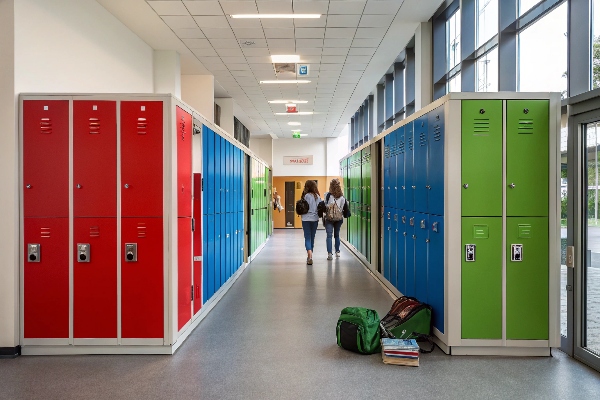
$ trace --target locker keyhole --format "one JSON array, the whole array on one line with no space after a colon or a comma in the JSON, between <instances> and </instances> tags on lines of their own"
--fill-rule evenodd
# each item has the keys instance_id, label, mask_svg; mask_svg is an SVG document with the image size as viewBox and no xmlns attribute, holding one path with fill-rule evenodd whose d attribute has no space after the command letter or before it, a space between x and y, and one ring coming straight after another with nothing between
<instances>
[{"instance_id":1,"label":"locker keyhole","mask_svg":"<svg viewBox=\"0 0 600 400\"><path fill-rule=\"evenodd\" d=\"M133 253L129 252L126 256L127 260L131 261L135 258L134 257Z\"/></svg>"},{"instance_id":2,"label":"locker keyhole","mask_svg":"<svg viewBox=\"0 0 600 400\"><path fill-rule=\"evenodd\" d=\"M87 258L85 254L81 254L80 253L79 258L81 261L85 261Z\"/></svg>"},{"instance_id":3,"label":"locker keyhole","mask_svg":"<svg viewBox=\"0 0 600 400\"><path fill-rule=\"evenodd\" d=\"M36 261L37 258L35 254L30 254L29 256L29 260L32 261Z\"/></svg>"}]
</instances>

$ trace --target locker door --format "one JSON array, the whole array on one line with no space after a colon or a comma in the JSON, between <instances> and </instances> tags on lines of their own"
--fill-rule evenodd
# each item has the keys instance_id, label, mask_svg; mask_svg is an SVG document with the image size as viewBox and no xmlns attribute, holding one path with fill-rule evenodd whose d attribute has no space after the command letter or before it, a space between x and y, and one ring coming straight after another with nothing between
<instances>
[{"instance_id":1,"label":"locker door","mask_svg":"<svg viewBox=\"0 0 600 400\"><path fill-rule=\"evenodd\" d=\"M367 233L366 238L366 257L369 262L371 261L371 213L369 210L367 213L367 218L366 223L367 221L366 230Z\"/></svg>"},{"instance_id":2,"label":"locker door","mask_svg":"<svg viewBox=\"0 0 600 400\"><path fill-rule=\"evenodd\" d=\"M74 182L73 203L75 217L116 217L117 207L116 199L117 171L117 140L116 101L90 101L74 100L73 105L73 178Z\"/></svg>"},{"instance_id":3,"label":"locker door","mask_svg":"<svg viewBox=\"0 0 600 400\"><path fill-rule=\"evenodd\" d=\"M69 217L69 100L24 100L23 106L23 191L24 217Z\"/></svg>"},{"instance_id":4,"label":"locker door","mask_svg":"<svg viewBox=\"0 0 600 400\"><path fill-rule=\"evenodd\" d=\"M507 162L506 166L507 184L507 216L548 216L549 144L549 100L507 100Z\"/></svg>"},{"instance_id":5,"label":"locker door","mask_svg":"<svg viewBox=\"0 0 600 400\"><path fill-rule=\"evenodd\" d=\"M416 120L414 123L414 174L414 193L415 211L423 213L426 213L428 209L427 166L428 162L427 158L428 154L428 115L424 115Z\"/></svg>"},{"instance_id":6,"label":"locker door","mask_svg":"<svg viewBox=\"0 0 600 400\"><path fill-rule=\"evenodd\" d=\"M178 254L178 329L181 330L186 323L191 320L192 314L192 294L194 289L192 283L192 225L191 218L178 218L178 246L177 250Z\"/></svg>"},{"instance_id":7,"label":"locker door","mask_svg":"<svg viewBox=\"0 0 600 400\"><path fill-rule=\"evenodd\" d=\"M462 190L462 216L502 216L502 100L462 100L462 137L462 149L461 172L463 189Z\"/></svg>"},{"instance_id":8,"label":"locker door","mask_svg":"<svg viewBox=\"0 0 600 400\"><path fill-rule=\"evenodd\" d=\"M383 179L384 193L384 199L383 203L385 207L391 206L391 201L390 195L391 191L390 170L390 162L391 164L390 155L390 142L391 138L389 134L384 137L384 175ZM352 182L350 187L354 188L354 184Z\"/></svg>"},{"instance_id":9,"label":"locker door","mask_svg":"<svg viewBox=\"0 0 600 400\"><path fill-rule=\"evenodd\" d=\"M214 272L213 273L213 290L211 296L218 291L221 286L221 272L223 261L221 249L221 229L222 225L221 220L221 214L215 214L214 219L214 262L212 267Z\"/></svg>"},{"instance_id":10,"label":"locker door","mask_svg":"<svg viewBox=\"0 0 600 400\"><path fill-rule=\"evenodd\" d=\"M231 206L231 199L233 193L230 191L231 187L231 144L227 141L224 140L225 146L225 171L224 200L225 208L224 212L228 213L232 211Z\"/></svg>"},{"instance_id":11,"label":"locker door","mask_svg":"<svg viewBox=\"0 0 600 400\"><path fill-rule=\"evenodd\" d=\"M405 125L397 129L397 155L396 159L397 179L396 203L398 209L405 209L405 202L404 198L405 192L404 188L405 186L405 151L406 153L405 144Z\"/></svg>"},{"instance_id":12,"label":"locker door","mask_svg":"<svg viewBox=\"0 0 600 400\"><path fill-rule=\"evenodd\" d=\"M193 237L193 274L194 296L194 307L193 314L196 314L202 308L202 299L201 295L202 289L203 276L202 274L203 270L201 258L203 254L203 250L204 236L202 230L202 224L203 218L202 214L201 189L202 174L196 172L193 176L193 194L194 192L193 205L194 228Z\"/></svg>"},{"instance_id":13,"label":"locker door","mask_svg":"<svg viewBox=\"0 0 600 400\"><path fill-rule=\"evenodd\" d=\"M219 135L215 133L214 136L215 144L215 148L214 153L212 157L213 162L215 166L214 191L214 214L220 214L223 208L222 197L222 192L223 188L222 183L222 172L223 174L222 165L222 147L221 147L223 139Z\"/></svg>"},{"instance_id":14,"label":"locker door","mask_svg":"<svg viewBox=\"0 0 600 400\"><path fill-rule=\"evenodd\" d=\"M397 163L397 131L393 131L387 136L390 136L389 142L390 144L389 173L389 178L390 184L388 206L392 208L397 209L397 192L398 188Z\"/></svg>"},{"instance_id":15,"label":"locker door","mask_svg":"<svg viewBox=\"0 0 600 400\"><path fill-rule=\"evenodd\" d=\"M403 294L405 293L406 289L406 224L407 221L406 216L406 212L403 210L399 210L398 217L398 227L397 242L395 243L397 250L397 284L396 288Z\"/></svg>"},{"instance_id":16,"label":"locker door","mask_svg":"<svg viewBox=\"0 0 600 400\"><path fill-rule=\"evenodd\" d=\"M231 217L232 213L225 213L225 229L226 233L225 242L225 248L224 252L225 256L225 269L226 267L225 282L232 276L232 249L231 242L232 244L231 229L231 222L232 224Z\"/></svg>"},{"instance_id":17,"label":"locker door","mask_svg":"<svg viewBox=\"0 0 600 400\"><path fill-rule=\"evenodd\" d=\"M507 221L506 246L507 264L506 287L506 339L547 340L549 336L548 329L549 320L548 289L549 271L548 238L548 217L508 217ZM520 246L513 250L513 245Z\"/></svg>"},{"instance_id":18,"label":"locker door","mask_svg":"<svg viewBox=\"0 0 600 400\"><path fill-rule=\"evenodd\" d=\"M240 235L238 243L239 263L238 268L241 264L245 263L244 252L245 241L244 222L244 213L245 212L241 211L238 213L238 217L239 235Z\"/></svg>"},{"instance_id":19,"label":"locker door","mask_svg":"<svg viewBox=\"0 0 600 400\"><path fill-rule=\"evenodd\" d=\"M215 285L215 277L217 269L218 258L217 245L218 246L216 221L217 215L212 214L207 217L208 227L207 235L209 235L208 242L208 251L205 253L207 258L206 263L206 272L205 276L207 281L207 293L206 300L209 300L214 294L218 288Z\"/></svg>"},{"instance_id":20,"label":"locker door","mask_svg":"<svg viewBox=\"0 0 600 400\"><path fill-rule=\"evenodd\" d=\"M462 339L502 339L502 219L497 217L490 217L480 218L472 217L470 218L462 218L462 294L461 298L462 308Z\"/></svg>"},{"instance_id":21,"label":"locker door","mask_svg":"<svg viewBox=\"0 0 600 400\"><path fill-rule=\"evenodd\" d=\"M390 251L391 229L391 215L390 208L386 207L384 209L384 217L383 246L383 275L389 282L391 278L391 256Z\"/></svg>"},{"instance_id":22,"label":"locker door","mask_svg":"<svg viewBox=\"0 0 600 400\"><path fill-rule=\"evenodd\" d=\"M227 242L227 214L223 212L220 216L220 221L219 225L220 231L220 246L221 262L219 266L220 274L220 282L219 289L226 282L228 278L227 273L227 261L228 261L226 248Z\"/></svg>"},{"instance_id":23,"label":"locker door","mask_svg":"<svg viewBox=\"0 0 600 400\"><path fill-rule=\"evenodd\" d=\"M428 132L428 157L427 168L428 207L429 214L444 215L444 107L441 106L429 113Z\"/></svg>"},{"instance_id":24,"label":"locker door","mask_svg":"<svg viewBox=\"0 0 600 400\"><path fill-rule=\"evenodd\" d=\"M415 214L411 212L406 212L406 230L405 265L406 289L405 296L415 296L416 294L415 258L415 243L416 239L415 228Z\"/></svg>"},{"instance_id":25,"label":"locker door","mask_svg":"<svg viewBox=\"0 0 600 400\"><path fill-rule=\"evenodd\" d=\"M214 206L216 188L215 183L215 176L216 172L215 167L215 135L210 129L206 128L206 141L207 145L203 148L203 161L206 167L204 170L206 183L205 181L204 195L206 211L207 214L214 214L215 210L215 204Z\"/></svg>"},{"instance_id":26,"label":"locker door","mask_svg":"<svg viewBox=\"0 0 600 400\"><path fill-rule=\"evenodd\" d=\"M163 101L122 101L121 106L121 208L123 217L144 216L161 216L163 211Z\"/></svg>"},{"instance_id":27,"label":"locker door","mask_svg":"<svg viewBox=\"0 0 600 400\"><path fill-rule=\"evenodd\" d=\"M191 115L178 106L176 107L177 133L177 181L178 209L177 213L178 217L192 217L192 131L193 125Z\"/></svg>"},{"instance_id":28,"label":"locker door","mask_svg":"<svg viewBox=\"0 0 600 400\"><path fill-rule=\"evenodd\" d=\"M429 303L428 294L428 273L427 269L428 263L429 234L428 227L429 223L427 214L415 214L415 221L416 224L415 229L416 234L415 245L415 295L419 300L424 302Z\"/></svg>"},{"instance_id":29,"label":"locker door","mask_svg":"<svg viewBox=\"0 0 600 400\"><path fill-rule=\"evenodd\" d=\"M121 223L122 237L121 248L122 252L121 261L121 325L123 338L162 338L164 334L163 324L164 318L163 269L163 218L122 218ZM137 243L137 261L128 261L125 247L125 243Z\"/></svg>"},{"instance_id":30,"label":"locker door","mask_svg":"<svg viewBox=\"0 0 600 400\"><path fill-rule=\"evenodd\" d=\"M406 144L405 163L404 167L405 173L405 182L404 189L405 209L408 211L414 211L415 204L414 187L416 188L414 180L414 164L413 166L415 144L414 137L414 131L413 133L414 125L412 121L405 126L405 140Z\"/></svg>"},{"instance_id":31,"label":"locker door","mask_svg":"<svg viewBox=\"0 0 600 400\"><path fill-rule=\"evenodd\" d=\"M430 215L429 218L429 235L428 262L427 267L428 277L427 281L428 285L428 303L433 307L432 324L442 333L444 333L444 313L445 311L444 304L444 230L443 217Z\"/></svg>"},{"instance_id":32,"label":"locker door","mask_svg":"<svg viewBox=\"0 0 600 400\"><path fill-rule=\"evenodd\" d=\"M397 247L394 245L397 243L398 231L398 211L392 208L392 217L390 223L390 240L389 238L390 246L389 244L390 252L389 262L390 268L389 279L388 279L395 288L397 284Z\"/></svg>"},{"instance_id":33,"label":"locker door","mask_svg":"<svg viewBox=\"0 0 600 400\"><path fill-rule=\"evenodd\" d=\"M24 248L23 252L24 272L24 338L69 338L69 218L24 218ZM29 244L39 244L40 250L34 259L28 252Z\"/></svg>"},{"instance_id":34,"label":"locker door","mask_svg":"<svg viewBox=\"0 0 600 400\"><path fill-rule=\"evenodd\" d=\"M74 218L72 251L74 255L73 276L74 291L73 296L73 334L75 338L117 338L117 239L117 223L116 218ZM89 245L89 254L79 254L78 244L84 244Z\"/></svg>"}]
</instances>

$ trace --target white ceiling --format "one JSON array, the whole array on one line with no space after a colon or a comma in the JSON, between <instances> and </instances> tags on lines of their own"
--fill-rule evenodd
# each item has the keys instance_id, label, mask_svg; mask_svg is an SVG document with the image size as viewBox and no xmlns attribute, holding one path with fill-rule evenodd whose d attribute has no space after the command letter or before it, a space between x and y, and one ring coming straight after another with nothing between
<instances>
[{"instance_id":1,"label":"white ceiling","mask_svg":"<svg viewBox=\"0 0 600 400\"><path fill-rule=\"evenodd\" d=\"M428 20L444 0L219 0L97 0L155 50L176 50L181 54L182 74L212 74L215 78L215 97L232 97L238 105L236 115L249 129L252 137L268 137L271 132L281 138L292 136L292 127L286 124L290 121L302 122L298 129L312 137L336 137L412 37L419 22ZM259 84L259 80L273 80L277 79L270 55L298 54L302 64L309 64L309 84ZM323 14L320 19L231 19L230 13L312 13ZM285 112L285 104L268 104L268 100L307 100L307 104L298 104L299 111L313 111L314 115L292 115L276 116L275 112Z\"/></svg>"}]
</instances>

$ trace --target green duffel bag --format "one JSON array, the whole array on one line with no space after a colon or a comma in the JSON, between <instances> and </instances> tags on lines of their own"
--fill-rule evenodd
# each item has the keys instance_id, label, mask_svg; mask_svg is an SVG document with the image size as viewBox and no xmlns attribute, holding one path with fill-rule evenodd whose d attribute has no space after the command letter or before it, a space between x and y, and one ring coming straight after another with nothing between
<instances>
[{"instance_id":1,"label":"green duffel bag","mask_svg":"<svg viewBox=\"0 0 600 400\"><path fill-rule=\"evenodd\" d=\"M337 323L336 329L337 345L345 349L362 354L372 354L380 352L381 348L380 339L380 320L377 311L361 307L345 307L342 311Z\"/></svg>"},{"instance_id":2,"label":"green duffel bag","mask_svg":"<svg viewBox=\"0 0 600 400\"><path fill-rule=\"evenodd\" d=\"M434 344L431 339L431 333L432 327L431 323L432 307L425 303L419 302L417 298L404 296L395 301L387 315L381 319L381 335L385 337L404 339L410 339L425 340L429 342L431 346L431 350L425 350L421 349L421 352L426 353L433 351Z\"/></svg>"}]
</instances>

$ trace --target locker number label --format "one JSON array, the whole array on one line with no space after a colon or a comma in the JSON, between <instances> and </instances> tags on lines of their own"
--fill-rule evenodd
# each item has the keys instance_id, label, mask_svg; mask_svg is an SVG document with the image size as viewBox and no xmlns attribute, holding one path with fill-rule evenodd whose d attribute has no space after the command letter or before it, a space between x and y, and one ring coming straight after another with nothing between
<instances>
[{"instance_id":1,"label":"locker number label","mask_svg":"<svg viewBox=\"0 0 600 400\"><path fill-rule=\"evenodd\" d=\"M511 247L511 261L516 262L521 262L523 258L522 249L523 245L521 244L512 244Z\"/></svg>"},{"instance_id":2,"label":"locker number label","mask_svg":"<svg viewBox=\"0 0 600 400\"><path fill-rule=\"evenodd\" d=\"M473 262L475 261L476 251L476 245L474 244L466 244L465 247L465 261L468 262Z\"/></svg>"}]
</instances>

